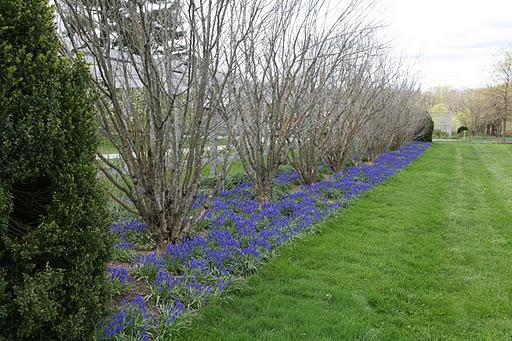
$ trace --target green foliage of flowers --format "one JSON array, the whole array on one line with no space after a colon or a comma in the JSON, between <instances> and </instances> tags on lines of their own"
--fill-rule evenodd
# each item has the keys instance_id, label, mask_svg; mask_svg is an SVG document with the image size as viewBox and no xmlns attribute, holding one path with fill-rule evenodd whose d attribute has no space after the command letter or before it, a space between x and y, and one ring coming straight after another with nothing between
<instances>
[{"instance_id":1,"label":"green foliage of flowers","mask_svg":"<svg viewBox=\"0 0 512 341\"><path fill-rule=\"evenodd\" d=\"M343 196L344 192L343 190L336 188L330 188L323 192L323 195L326 199L331 200L335 200L338 198Z\"/></svg>"},{"instance_id":2,"label":"green foliage of flowers","mask_svg":"<svg viewBox=\"0 0 512 341\"><path fill-rule=\"evenodd\" d=\"M132 262L136 260L136 251L130 248L124 248L114 247L112 255L112 259L117 261L126 262Z\"/></svg>"},{"instance_id":3,"label":"green foliage of flowers","mask_svg":"<svg viewBox=\"0 0 512 341\"><path fill-rule=\"evenodd\" d=\"M290 193L292 187L291 184L287 183L285 184L275 184L273 188L272 189L272 199L276 201L281 200L288 194Z\"/></svg>"},{"instance_id":4,"label":"green foliage of flowers","mask_svg":"<svg viewBox=\"0 0 512 341\"><path fill-rule=\"evenodd\" d=\"M96 120L88 66L82 61L72 62L58 55L60 46L54 29L53 10L45 0L3 0L0 5L0 128L0 243L0 339L90 339L110 293L105 282L106 263L110 256L111 245L104 200L96 179L95 153L97 149Z\"/></svg>"}]
</instances>

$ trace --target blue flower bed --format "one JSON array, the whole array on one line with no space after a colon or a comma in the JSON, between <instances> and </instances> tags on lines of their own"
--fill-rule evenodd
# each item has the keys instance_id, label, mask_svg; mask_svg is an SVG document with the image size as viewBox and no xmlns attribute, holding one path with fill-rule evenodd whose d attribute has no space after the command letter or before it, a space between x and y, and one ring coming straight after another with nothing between
<instances>
[{"instance_id":1,"label":"blue flower bed","mask_svg":"<svg viewBox=\"0 0 512 341\"><path fill-rule=\"evenodd\" d=\"M203 219L209 227L207 235L197 235L179 244L169 244L164 255L157 257L155 253L138 256L129 272L111 267L109 277L117 289L133 278L143 279L149 284L150 292L145 299L140 296L124 301L109 321L104 324L99 334L104 339L126 337L141 339L168 337L178 325L181 316L204 305L213 296L222 294L236 279L254 272L262 261L272 255L276 248L309 230L313 223L319 221L335 209L346 206L360 194L371 189L409 164L430 147L429 143L413 142L397 150L383 153L370 164L356 165L332 176L331 180L300 186L299 191L284 195L281 200L259 204L255 199L252 184L246 183L237 186L234 190L221 192L213 201ZM142 240L141 232L145 229L140 221L134 220L114 225L111 231L121 237L117 247L123 250L132 248L133 244L124 238L131 234ZM296 174L284 172L277 180L280 185L297 180ZM152 308L150 313L147 306L149 301Z\"/></svg>"}]
</instances>

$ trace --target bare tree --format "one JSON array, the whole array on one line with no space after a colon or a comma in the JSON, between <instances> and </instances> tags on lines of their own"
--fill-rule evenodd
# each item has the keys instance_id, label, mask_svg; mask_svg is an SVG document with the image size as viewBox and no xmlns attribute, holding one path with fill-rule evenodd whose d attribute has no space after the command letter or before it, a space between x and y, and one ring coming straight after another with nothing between
<instances>
[{"instance_id":1,"label":"bare tree","mask_svg":"<svg viewBox=\"0 0 512 341\"><path fill-rule=\"evenodd\" d=\"M488 100L491 98L487 96L487 89L468 89L463 91L458 94L457 99L458 105L460 109L458 116L460 122L463 126L467 127L472 137L481 130L482 126L486 125L486 119L487 113L490 108Z\"/></svg>"},{"instance_id":2,"label":"bare tree","mask_svg":"<svg viewBox=\"0 0 512 341\"><path fill-rule=\"evenodd\" d=\"M160 254L164 251L168 242L181 239L188 235L195 221L200 218L206 207L194 208L201 169L205 162L205 152L219 99L232 65L228 62L245 34L239 31L246 25L234 19L235 13L245 12L254 17L259 11L258 2L217 0L189 1L89 0L59 0L56 5L66 27L67 36L75 51L84 51L91 62L100 96L98 104L102 127L122 157L123 166L101 156L103 173L124 195L127 200L117 197L113 198L128 210L142 217L152 234Z\"/></svg>"},{"instance_id":3,"label":"bare tree","mask_svg":"<svg viewBox=\"0 0 512 341\"><path fill-rule=\"evenodd\" d=\"M390 69L394 68L393 77L389 78L385 91L387 95L382 97L383 100L378 111L360 132L357 137L358 141L357 145L358 149L356 153L359 157L365 156L371 159L383 152L398 148L412 139L422 123L426 109L424 100L419 89L415 78L411 76L409 72L403 72L402 67L395 65Z\"/></svg>"},{"instance_id":4,"label":"bare tree","mask_svg":"<svg viewBox=\"0 0 512 341\"><path fill-rule=\"evenodd\" d=\"M360 114L363 122L365 113L363 106L356 108L356 102L360 104L371 98L366 97L362 86L368 79L371 72L371 61L381 48L372 36L377 27L367 23L358 22L352 27L347 27L343 29L344 34L333 41L332 52L326 53L326 58L319 63L318 74L310 79L310 92L301 100L304 104L302 111L305 113L289 143L289 159L296 170L302 183L309 184L315 181L319 165L324 160L337 162L331 157L340 144L349 144L340 133L349 124L347 117L349 112L353 112L356 117Z\"/></svg>"},{"instance_id":5,"label":"bare tree","mask_svg":"<svg viewBox=\"0 0 512 341\"><path fill-rule=\"evenodd\" d=\"M495 86L491 88L494 99L490 102L494 104L494 110L501 124L501 134L504 140L506 139L507 123L507 119L512 115L512 51L506 50L500 60L499 59L494 65L492 73L493 79L494 77Z\"/></svg>"},{"instance_id":6,"label":"bare tree","mask_svg":"<svg viewBox=\"0 0 512 341\"><path fill-rule=\"evenodd\" d=\"M345 77L345 84L340 89L339 93L342 105L337 106L340 118L331 137L332 143L326 153L325 158L335 172L341 171L350 155L352 144L359 133L373 117L382 112L385 106L392 98L392 93L388 91L396 71L388 66L388 53L380 44L371 42L372 47L355 66L351 74Z\"/></svg>"},{"instance_id":7,"label":"bare tree","mask_svg":"<svg viewBox=\"0 0 512 341\"><path fill-rule=\"evenodd\" d=\"M243 167L254 183L258 200L265 201L271 199L272 187L278 167L287 158L290 146L298 141L298 134L305 126L310 133L313 126L310 117L311 113L319 114L326 108L321 108L328 79L346 51L344 44L351 40L359 23L357 2L352 0L330 24L325 24L322 19L328 7L326 2L317 0L285 0L270 3L260 21L242 43L223 110L227 125L237 137L235 143Z\"/></svg>"}]
</instances>

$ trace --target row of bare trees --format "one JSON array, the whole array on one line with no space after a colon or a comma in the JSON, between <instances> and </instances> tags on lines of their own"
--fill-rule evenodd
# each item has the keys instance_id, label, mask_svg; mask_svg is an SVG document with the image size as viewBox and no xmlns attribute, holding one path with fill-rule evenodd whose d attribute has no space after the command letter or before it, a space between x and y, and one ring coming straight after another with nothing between
<instances>
[{"instance_id":1,"label":"row of bare trees","mask_svg":"<svg viewBox=\"0 0 512 341\"><path fill-rule=\"evenodd\" d=\"M159 253L165 250L166 244L186 237L207 207L208 200L199 208L194 206L202 169L208 164L213 164L219 177L215 191L220 189L232 153L239 159L254 185L257 197L261 202L271 199L273 183L280 165L289 161L298 172L303 183L313 183L321 161L327 161L334 171L340 171L349 158L371 155L399 146L410 139L423 110L414 79L377 38L380 26L366 19L372 8L372 3L350 0L341 7L329 8L330 2L321 0L183 0L57 0L56 5L68 53L84 52L91 66L99 96L97 105L103 130L118 150L123 162L119 164L102 156L101 170L122 195L114 199L128 210L142 217L152 233Z\"/></svg>"}]
</instances>

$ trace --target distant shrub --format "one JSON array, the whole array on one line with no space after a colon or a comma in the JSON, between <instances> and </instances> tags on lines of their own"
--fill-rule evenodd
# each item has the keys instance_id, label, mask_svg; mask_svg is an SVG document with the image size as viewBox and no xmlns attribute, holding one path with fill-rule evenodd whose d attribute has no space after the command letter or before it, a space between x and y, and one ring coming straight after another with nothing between
<instances>
[{"instance_id":1,"label":"distant shrub","mask_svg":"<svg viewBox=\"0 0 512 341\"><path fill-rule=\"evenodd\" d=\"M468 128L465 126L460 126L457 130L457 134L460 134L465 131L468 131Z\"/></svg>"},{"instance_id":2,"label":"distant shrub","mask_svg":"<svg viewBox=\"0 0 512 341\"><path fill-rule=\"evenodd\" d=\"M438 138L446 138L450 135L447 132L439 130L434 130L433 133L433 137Z\"/></svg>"},{"instance_id":3,"label":"distant shrub","mask_svg":"<svg viewBox=\"0 0 512 341\"><path fill-rule=\"evenodd\" d=\"M217 183L218 179L218 177L217 176L213 176L209 175L211 176L205 176L201 178L199 185L199 189L214 189Z\"/></svg>"},{"instance_id":4,"label":"distant shrub","mask_svg":"<svg viewBox=\"0 0 512 341\"><path fill-rule=\"evenodd\" d=\"M425 114L419 123L417 130L414 133L414 141L428 142L432 142L432 139L434 131L434 123L432 118L429 114Z\"/></svg>"},{"instance_id":5,"label":"distant shrub","mask_svg":"<svg viewBox=\"0 0 512 341\"><path fill-rule=\"evenodd\" d=\"M278 176L287 173L295 172L295 170L292 165L286 164L279 166L279 167L277 171L276 176Z\"/></svg>"},{"instance_id":6,"label":"distant shrub","mask_svg":"<svg viewBox=\"0 0 512 341\"><path fill-rule=\"evenodd\" d=\"M228 190L232 190L233 189L237 186L239 185L250 181L250 179L248 175L242 172L238 172L233 174L232 174L227 177L225 186Z\"/></svg>"}]
</instances>

